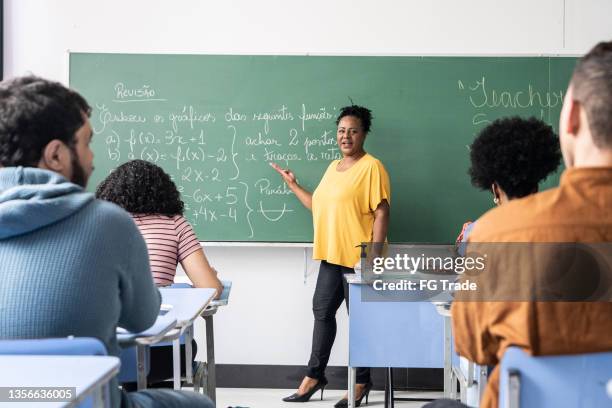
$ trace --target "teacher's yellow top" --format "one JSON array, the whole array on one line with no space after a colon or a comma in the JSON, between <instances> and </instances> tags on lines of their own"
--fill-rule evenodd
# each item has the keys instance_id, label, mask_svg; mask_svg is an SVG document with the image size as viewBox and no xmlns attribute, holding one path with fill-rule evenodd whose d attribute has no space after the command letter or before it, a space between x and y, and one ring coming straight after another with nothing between
<instances>
[{"instance_id":1,"label":"teacher's yellow top","mask_svg":"<svg viewBox=\"0 0 612 408\"><path fill-rule=\"evenodd\" d=\"M324 260L330 263L353 268L360 258L360 250L359 245L363 242L371 242L373 235L374 211L383 200L390 202L390 186L389 177L384 167L380 161L369 154L366 154L351 167L344 171L336 170L340 160L334 160L327 169L312 197L312 209L314 233L313 258L317 260Z\"/></svg>"}]
</instances>

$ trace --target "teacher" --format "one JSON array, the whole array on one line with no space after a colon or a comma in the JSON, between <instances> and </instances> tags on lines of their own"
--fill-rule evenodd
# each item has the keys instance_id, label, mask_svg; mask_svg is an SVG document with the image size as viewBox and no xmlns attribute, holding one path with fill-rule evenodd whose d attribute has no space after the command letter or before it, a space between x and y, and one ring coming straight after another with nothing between
<instances>
[{"instance_id":1,"label":"teacher","mask_svg":"<svg viewBox=\"0 0 612 408\"><path fill-rule=\"evenodd\" d=\"M348 303L348 286L343 278L343 274L354 273L354 267L360 260L360 244L364 242L384 243L386 239L389 217L390 189L389 177L382 163L364 150L364 142L370 130L372 117L370 110L364 107L353 105L342 108L337 119L337 143L343 159L331 161L316 190L312 194L299 185L294 174L288 169L283 169L271 162L272 167L281 175L288 186L305 207L312 211L314 232L313 258L321 261L313 302L314 325L311 356L308 365L308 371L297 392L282 400L289 402L307 402L316 391L321 390L321 399L326 385L325 371L336 334L336 312L344 299ZM358 368L356 382L356 406L360 406L362 398L367 397L372 387L369 368ZM346 395L334 407L348 407L348 401Z\"/></svg>"}]
</instances>

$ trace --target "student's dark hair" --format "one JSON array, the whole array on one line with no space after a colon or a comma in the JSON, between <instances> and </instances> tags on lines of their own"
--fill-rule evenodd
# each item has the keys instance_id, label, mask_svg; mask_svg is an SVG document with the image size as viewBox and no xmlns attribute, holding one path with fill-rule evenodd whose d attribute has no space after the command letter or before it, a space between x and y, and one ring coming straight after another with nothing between
<instances>
[{"instance_id":1,"label":"student's dark hair","mask_svg":"<svg viewBox=\"0 0 612 408\"><path fill-rule=\"evenodd\" d=\"M367 108L361 106L355 105L350 105L340 109L340 113L336 121L336 125L338 125L341 119L346 116L350 116L358 118L360 121L363 129L365 133L369 132L371 127L372 117L371 110Z\"/></svg>"},{"instance_id":2,"label":"student's dark hair","mask_svg":"<svg viewBox=\"0 0 612 408\"><path fill-rule=\"evenodd\" d=\"M571 80L574 100L578 101L584 108L589 121L590 129L595 146L612 148L612 41L599 43L578 61Z\"/></svg>"},{"instance_id":3,"label":"student's dark hair","mask_svg":"<svg viewBox=\"0 0 612 408\"><path fill-rule=\"evenodd\" d=\"M25 166L34 167L38 165L45 147L51 141L55 139L60 140L70 147L74 148L76 131L85 123L83 114L90 116L91 109L86 100L76 92L59 83L32 76L13 78L0 83L0 166Z\"/></svg>"},{"instance_id":4,"label":"student's dark hair","mask_svg":"<svg viewBox=\"0 0 612 408\"><path fill-rule=\"evenodd\" d=\"M537 191L538 184L558 168L561 160L560 148L558 139L552 128L544 122L535 118L525 119L518 117L511 117L496 120L481 131L470 147L470 155L471 165L469 172L473 186L485 190L490 190L493 183L497 183L510 198L518 198L526 196Z\"/></svg>"},{"instance_id":5,"label":"student's dark hair","mask_svg":"<svg viewBox=\"0 0 612 408\"><path fill-rule=\"evenodd\" d=\"M157 165L143 160L132 160L118 167L106 177L96 189L96 197L118 205L127 211L134 214L163 215L169 216L182 215L184 211L184 205L176 186L167 173Z\"/></svg>"}]
</instances>

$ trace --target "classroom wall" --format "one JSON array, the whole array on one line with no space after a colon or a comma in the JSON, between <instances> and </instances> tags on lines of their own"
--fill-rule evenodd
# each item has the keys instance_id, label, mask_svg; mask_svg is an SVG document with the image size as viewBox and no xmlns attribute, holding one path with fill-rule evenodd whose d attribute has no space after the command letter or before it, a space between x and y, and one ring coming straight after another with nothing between
<instances>
[{"instance_id":1,"label":"classroom wall","mask_svg":"<svg viewBox=\"0 0 612 408\"><path fill-rule=\"evenodd\" d=\"M521 0L507 1L473 0L468 1L446 0L401 1L397 0L314 0L296 3L280 0L257 1L245 0L204 1L200 0L109 0L96 2L79 0L4 0L5 77L31 73L58 80L67 81L67 51L163 53L256 54L349 54L353 55L460 54L495 55L506 54L582 54L598 41L612 38L612 26L609 21L612 10L612 0ZM308 278L304 284L304 250L297 248L206 248L207 254L224 279L234 281L231 304L216 317L216 357L219 364L263 364L298 365L307 363L312 330L311 299L316 277L317 263L308 262ZM330 361L330 365L345 365L347 358L346 312L341 309L337 339ZM202 327L197 327L198 336L202 337Z\"/></svg>"}]
</instances>

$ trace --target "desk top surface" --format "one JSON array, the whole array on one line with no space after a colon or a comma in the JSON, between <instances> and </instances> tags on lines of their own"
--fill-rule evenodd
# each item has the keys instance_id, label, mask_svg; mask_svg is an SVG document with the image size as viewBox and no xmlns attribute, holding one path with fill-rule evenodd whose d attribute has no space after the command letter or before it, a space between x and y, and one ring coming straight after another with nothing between
<instances>
[{"instance_id":1,"label":"desk top surface","mask_svg":"<svg viewBox=\"0 0 612 408\"><path fill-rule=\"evenodd\" d=\"M177 325L177 318L168 314L163 315L159 315L153 325L144 331L136 333L129 332L121 328L117 328L117 339L120 345L125 346L135 342L138 338L140 344L153 344L162 340L165 335Z\"/></svg>"},{"instance_id":2,"label":"desk top surface","mask_svg":"<svg viewBox=\"0 0 612 408\"><path fill-rule=\"evenodd\" d=\"M0 360L0 386L5 387L76 387L76 394L73 399L92 391L97 387L102 386L118 373L120 361L117 357L107 356L65 356L1 355ZM37 403L27 402L22 406L35 407L60 407L67 406L69 402L43 402ZM16 403L0 402L0 407L14 406Z\"/></svg>"},{"instance_id":3,"label":"desk top surface","mask_svg":"<svg viewBox=\"0 0 612 408\"><path fill-rule=\"evenodd\" d=\"M173 306L165 316L175 318L179 327L185 326L191 324L200 315L213 299L215 294L215 290L208 288L159 288L162 298L162 303Z\"/></svg>"}]
</instances>

